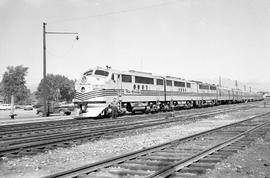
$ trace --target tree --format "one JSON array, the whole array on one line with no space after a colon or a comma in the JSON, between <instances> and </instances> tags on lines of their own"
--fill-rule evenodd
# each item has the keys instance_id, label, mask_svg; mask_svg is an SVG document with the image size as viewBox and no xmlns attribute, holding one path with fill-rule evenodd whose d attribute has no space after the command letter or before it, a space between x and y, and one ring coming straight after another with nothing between
<instances>
[{"instance_id":1,"label":"tree","mask_svg":"<svg viewBox=\"0 0 270 178\"><path fill-rule=\"evenodd\" d=\"M3 96L5 96L2 84L2 82L0 82L0 103L1 101L5 102L5 97Z\"/></svg>"},{"instance_id":2,"label":"tree","mask_svg":"<svg viewBox=\"0 0 270 178\"><path fill-rule=\"evenodd\" d=\"M21 65L15 67L13 66L9 66L7 67L7 71L4 73L1 84L2 86L2 92L4 93L4 97L5 97L10 101L12 106L11 115L13 114L14 98L15 97L17 97L17 99L24 99L28 97L26 92L27 88L25 85L26 82L25 77L27 73L28 67L24 67Z\"/></svg>"},{"instance_id":3,"label":"tree","mask_svg":"<svg viewBox=\"0 0 270 178\"><path fill-rule=\"evenodd\" d=\"M65 101L70 102L74 98L75 92L75 82L72 80L71 80L64 76L60 75L49 74L46 76L46 80L47 94L45 94L43 85L44 81L43 78L41 81L38 86L38 88L36 94L37 98L41 101L44 96L47 95L48 102L49 101Z\"/></svg>"},{"instance_id":4,"label":"tree","mask_svg":"<svg viewBox=\"0 0 270 178\"><path fill-rule=\"evenodd\" d=\"M21 105L30 104L32 103L32 99L30 97L31 94L30 89L29 89L26 87L22 87L18 92L16 96L15 97L15 102L18 104L23 104Z\"/></svg>"}]
</instances>

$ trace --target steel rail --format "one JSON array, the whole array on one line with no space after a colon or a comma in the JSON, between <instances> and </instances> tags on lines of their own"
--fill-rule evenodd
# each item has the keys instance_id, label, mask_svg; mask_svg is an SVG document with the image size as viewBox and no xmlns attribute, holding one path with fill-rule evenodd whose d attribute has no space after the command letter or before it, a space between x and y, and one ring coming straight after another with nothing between
<instances>
[{"instance_id":1,"label":"steel rail","mask_svg":"<svg viewBox=\"0 0 270 178\"><path fill-rule=\"evenodd\" d=\"M44 138L43 139L47 137L61 135L71 133L76 133L89 132L89 130L93 131L96 130L100 130L109 126L95 126L89 127L89 125L84 125L83 124L84 128L80 128L68 130L65 130L68 128L61 128L59 125L60 131L56 133L55 130L56 128L53 129L51 133L44 133L42 132L38 134L31 134L33 135L28 134L17 137L4 137L0 138L0 143L8 144L9 142L14 144L15 143L19 141L27 142L27 141L40 138ZM226 112L231 112L237 110L236 108L231 108L233 109L228 108L230 109L215 110L210 112L205 112L192 114L186 114L178 116L174 118L175 122L178 122L177 118L181 120L188 117L201 117L218 114ZM102 124L115 123L115 125L110 125L110 128L113 128L121 126L128 126L135 125L148 122L149 123L156 121L164 121L162 120L168 121L168 118L159 118L155 119L149 119L136 121L136 120L131 123L127 123L119 125L120 124L118 123L122 121L114 121L109 120L108 123L104 122ZM41 131L45 129L40 129L40 131ZM67 127L70 128L71 126ZM92 125L91 123L90 126Z\"/></svg>"},{"instance_id":2,"label":"steel rail","mask_svg":"<svg viewBox=\"0 0 270 178\"><path fill-rule=\"evenodd\" d=\"M82 174L88 174L88 173L96 171L105 167L107 167L132 159L142 156L155 151L162 150L180 142L185 142L212 133L224 128L226 128L239 124L252 120L259 117L265 116L270 114L270 112L265 113L253 116L241 121L233 123L213 129L195 134L179 139L169 142L154 146L144 149L118 156L105 160L83 166L65 171L50 175L45 177L45 178L49 178L70 177L75 177Z\"/></svg>"},{"instance_id":3,"label":"steel rail","mask_svg":"<svg viewBox=\"0 0 270 178\"><path fill-rule=\"evenodd\" d=\"M77 140L86 138L93 139L99 138L108 134L127 131L137 129L150 127L157 126L170 123L182 121L188 119L191 117L193 118L209 116L221 113L215 111L211 113L198 114L194 114L193 116L185 117L183 120L182 118L176 119L175 118L158 120L153 120L147 123L143 122L139 122L130 124L125 124L114 127L111 126L100 129L94 130L88 130L84 132L80 131L68 133L58 134L46 136L39 137L37 138L21 139L20 141L14 142L2 142L1 145L0 152L0 156L16 152L19 152L26 149L32 149L45 147L51 145L59 144L61 143L65 143L71 140ZM222 112L227 112L223 110Z\"/></svg>"},{"instance_id":4,"label":"steel rail","mask_svg":"<svg viewBox=\"0 0 270 178\"><path fill-rule=\"evenodd\" d=\"M8 125L0 125L0 134L3 133L5 134L10 133L16 133L21 131L19 130L25 130L36 129L32 131L34 131L41 128L42 127L45 129L47 129L49 124L53 126L58 125L63 126L63 123L72 124L75 122L75 123L79 121L79 123L88 123L89 121L95 123L101 122L103 121L85 120L57 120L55 121L48 121L29 123L24 123ZM230 106L230 107L222 108L218 108L216 109L218 110L234 108L240 108L251 107L254 105L247 105L243 104L243 105ZM128 117L130 116L121 118L122 119L133 119L133 117L137 117L135 118L138 119L138 115L130 117ZM183 114L183 111L179 112L180 111L175 111L175 115ZM161 115L165 117L165 116L169 114L166 113L158 113L158 115ZM143 119L145 117L149 117L149 115L142 115ZM194 110L191 112L200 112L200 110ZM210 108L214 110L217 108L215 108Z\"/></svg>"},{"instance_id":5,"label":"steel rail","mask_svg":"<svg viewBox=\"0 0 270 178\"><path fill-rule=\"evenodd\" d=\"M234 111L236 109L229 109L220 111L220 110L216 111L199 113L193 114L189 114L173 118L161 118L149 120L146 123L145 120L140 121L136 121L132 123L126 123L119 125L118 121L117 123L116 121L117 125L110 125L108 130L108 126L98 127L84 128L84 129L69 131L58 133L54 133L50 134L46 133L44 135L38 136L33 136L21 137L17 139L10 138L2 139L0 140L0 144L7 145L16 145L16 143L20 143L22 141L24 144L28 142L33 142L36 140L42 140L47 139L51 140L53 137L54 139L57 137L67 136L68 133L70 137L73 134L79 134L79 133L83 134L92 133L92 134L96 132L100 133L101 132L105 132L110 131L108 132L122 131L128 129L135 129L143 127L147 127L154 126L160 124L165 124L175 122L183 121L190 118L204 117L208 117L213 115L220 114L226 112ZM0 151L1 153L1 148Z\"/></svg>"},{"instance_id":6,"label":"steel rail","mask_svg":"<svg viewBox=\"0 0 270 178\"><path fill-rule=\"evenodd\" d=\"M147 178L162 178L166 177L170 175L174 172L176 172L185 167L217 151L239 140L246 136L249 133L257 129L265 126L266 125L270 124L270 121L269 121L264 122L264 123L250 129L234 137L212 147L183 160L175 163L175 164L169 166L157 172L156 173L146 177Z\"/></svg>"},{"instance_id":7,"label":"steel rail","mask_svg":"<svg viewBox=\"0 0 270 178\"><path fill-rule=\"evenodd\" d=\"M123 129L124 128L118 129L114 126L109 126L115 130L107 130L105 126L101 127L94 126L89 128L89 123L84 125L77 125L78 128L73 129L73 128L69 130L70 127L60 128L62 127L56 126L59 128L59 132L55 127L51 130L47 129L44 133L44 129L38 128L40 132L31 134L29 133L25 134L21 133L17 137L13 137L9 135L3 136L0 139L0 145L3 147L0 150L0 156L6 153L10 153L11 150L15 151L16 149L19 150L45 145L39 142L42 140L46 144L50 144L45 140L50 140L52 139L51 143L56 145L55 138L60 139L58 143L62 143L72 139L82 139L85 137L93 137L93 139L101 137L103 135L99 133L104 129L104 136L106 131L110 133L115 132L121 132L128 130L129 128ZM120 127L118 126L125 127L123 126L130 127L133 125L131 124L123 124L119 125L119 122L128 122L124 119L114 121L110 121L112 120L101 122L90 122L90 127L92 123L97 123L100 125L107 125L111 123L116 123L118 128ZM250 105L246 106L240 106L236 108L214 109L213 116L217 111L228 112L233 111L239 109L247 109ZM175 119L181 117L194 117L197 115L200 117L204 116L200 114L207 114L209 117L209 111L205 111L199 114L191 114L189 113L185 114L181 114L174 118ZM149 125L145 125L145 127L148 127L156 125L151 123L155 119L146 119L150 120ZM168 119L162 123L162 121L158 124L166 124ZM137 127L130 128L131 129L141 128L141 126ZM82 136L76 136L76 134L85 134ZM159 118L155 120L165 120L163 118ZM139 121L132 123L135 124L140 124ZM31 144L30 142L34 142L39 141L35 144ZM145 123L146 120L142 120L141 122ZM65 137L70 137L69 139L65 139ZM85 135L86 132L89 135ZM13 147L9 147L10 144ZM98 133L94 133L94 131L97 132ZM88 131L91 130L91 133ZM17 146L16 148L16 144L18 144ZM177 122L177 120L174 121Z\"/></svg>"}]
</instances>

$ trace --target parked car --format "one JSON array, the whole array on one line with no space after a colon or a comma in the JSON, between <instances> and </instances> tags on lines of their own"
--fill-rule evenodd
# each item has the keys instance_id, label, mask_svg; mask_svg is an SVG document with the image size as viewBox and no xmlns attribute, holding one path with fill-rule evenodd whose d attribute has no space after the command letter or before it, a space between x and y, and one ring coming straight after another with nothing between
<instances>
[{"instance_id":1,"label":"parked car","mask_svg":"<svg viewBox=\"0 0 270 178\"><path fill-rule=\"evenodd\" d=\"M44 105L40 103L36 103L38 104L34 104L33 107L34 108L36 109L42 107Z\"/></svg>"},{"instance_id":2,"label":"parked car","mask_svg":"<svg viewBox=\"0 0 270 178\"><path fill-rule=\"evenodd\" d=\"M9 104L0 104L0 110L11 110L11 105Z\"/></svg>"},{"instance_id":3,"label":"parked car","mask_svg":"<svg viewBox=\"0 0 270 178\"><path fill-rule=\"evenodd\" d=\"M49 103L48 106L48 114L52 114L59 113L61 115L70 115L72 110L71 108L67 107L61 106L57 103ZM37 107L37 111L36 114L40 116L43 116L44 111L44 107L42 106L38 108Z\"/></svg>"},{"instance_id":4,"label":"parked car","mask_svg":"<svg viewBox=\"0 0 270 178\"><path fill-rule=\"evenodd\" d=\"M24 107L24 105L15 105L15 107L14 105L15 109L23 109Z\"/></svg>"},{"instance_id":5,"label":"parked car","mask_svg":"<svg viewBox=\"0 0 270 178\"><path fill-rule=\"evenodd\" d=\"M26 107L25 105L23 109L26 110L33 110L33 106L31 105L26 105Z\"/></svg>"}]
</instances>

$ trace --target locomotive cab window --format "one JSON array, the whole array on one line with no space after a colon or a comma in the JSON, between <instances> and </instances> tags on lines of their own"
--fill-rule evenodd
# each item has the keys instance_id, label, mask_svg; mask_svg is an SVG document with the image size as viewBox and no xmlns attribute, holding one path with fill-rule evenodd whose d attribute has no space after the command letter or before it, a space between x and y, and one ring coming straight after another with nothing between
<instances>
[{"instance_id":1,"label":"locomotive cab window","mask_svg":"<svg viewBox=\"0 0 270 178\"><path fill-rule=\"evenodd\" d=\"M90 70L86 72L83 74L86 76L92 75L93 71L94 70Z\"/></svg>"},{"instance_id":2,"label":"locomotive cab window","mask_svg":"<svg viewBox=\"0 0 270 178\"><path fill-rule=\"evenodd\" d=\"M100 70L96 70L95 73L95 75L106 76L106 78L109 74L109 72L108 71Z\"/></svg>"}]
</instances>

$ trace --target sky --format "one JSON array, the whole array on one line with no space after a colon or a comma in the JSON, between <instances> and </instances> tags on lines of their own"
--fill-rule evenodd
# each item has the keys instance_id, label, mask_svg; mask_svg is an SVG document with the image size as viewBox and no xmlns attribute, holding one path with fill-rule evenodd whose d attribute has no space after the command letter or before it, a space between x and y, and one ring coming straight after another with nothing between
<instances>
[{"instance_id":1,"label":"sky","mask_svg":"<svg viewBox=\"0 0 270 178\"><path fill-rule=\"evenodd\" d=\"M79 40L75 40L76 35L60 35L46 34L47 73L60 74L72 79L79 79L83 72L92 67L108 65L115 69L122 70L136 70L148 72L158 75L167 75L190 79L208 79L218 81L219 76L242 82L248 82L270 84L270 59L270 0L265 0L56 0L0 0L0 79L8 66L22 65L29 68L26 79L28 87L35 89L43 76L43 52L42 23L46 21L46 32L79 32Z\"/></svg>"}]
</instances>

